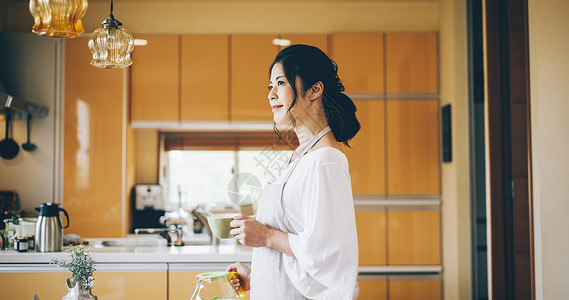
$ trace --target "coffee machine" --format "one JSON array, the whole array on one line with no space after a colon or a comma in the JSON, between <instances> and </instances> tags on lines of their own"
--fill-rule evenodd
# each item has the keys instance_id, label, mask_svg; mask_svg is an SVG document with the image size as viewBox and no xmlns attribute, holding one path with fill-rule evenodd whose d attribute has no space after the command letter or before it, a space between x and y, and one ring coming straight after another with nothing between
<instances>
[{"instance_id":1,"label":"coffee machine","mask_svg":"<svg viewBox=\"0 0 569 300\"><path fill-rule=\"evenodd\" d=\"M131 232L138 228L161 228L165 226L160 223L160 217L164 216L165 213L163 199L163 194L161 185L155 184L138 184L133 187L134 202L133 200L132 221Z\"/></svg>"}]
</instances>

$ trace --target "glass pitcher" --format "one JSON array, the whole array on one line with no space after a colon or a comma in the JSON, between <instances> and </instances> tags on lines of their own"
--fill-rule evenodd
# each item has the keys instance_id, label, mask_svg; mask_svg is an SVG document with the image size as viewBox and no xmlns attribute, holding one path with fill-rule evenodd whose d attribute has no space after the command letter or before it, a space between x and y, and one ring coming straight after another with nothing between
<instances>
[{"instance_id":1,"label":"glass pitcher","mask_svg":"<svg viewBox=\"0 0 569 300\"><path fill-rule=\"evenodd\" d=\"M230 280L237 276L237 272L222 272L215 272L201 273L196 276L197 282L191 297L190 300L241 300L245 299L246 292L242 288L236 289L230 282Z\"/></svg>"}]
</instances>

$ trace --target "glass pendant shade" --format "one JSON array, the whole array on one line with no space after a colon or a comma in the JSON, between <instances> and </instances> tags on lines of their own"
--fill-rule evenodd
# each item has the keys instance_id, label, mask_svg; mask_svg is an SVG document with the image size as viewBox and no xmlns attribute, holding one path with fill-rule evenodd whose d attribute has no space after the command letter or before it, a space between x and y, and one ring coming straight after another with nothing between
<instances>
[{"instance_id":1,"label":"glass pendant shade","mask_svg":"<svg viewBox=\"0 0 569 300\"><path fill-rule=\"evenodd\" d=\"M122 23L115 19L112 14L112 5L111 8L111 13L108 19L103 22L101 27L95 30L91 35L88 44L88 46L93 56L91 63L91 65L100 68L124 68L129 66L133 63L130 54L134 47L134 39L131 33L121 27Z\"/></svg>"},{"instance_id":2,"label":"glass pendant shade","mask_svg":"<svg viewBox=\"0 0 569 300\"><path fill-rule=\"evenodd\" d=\"M85 14L87 10L88 4L88 0L29 0L29 10L33 17L35 22L33 26L32 32L41 36L52 37L73 38L84 32L84 28L82 22L82 18Z\"/></svg>"}]
</instances>

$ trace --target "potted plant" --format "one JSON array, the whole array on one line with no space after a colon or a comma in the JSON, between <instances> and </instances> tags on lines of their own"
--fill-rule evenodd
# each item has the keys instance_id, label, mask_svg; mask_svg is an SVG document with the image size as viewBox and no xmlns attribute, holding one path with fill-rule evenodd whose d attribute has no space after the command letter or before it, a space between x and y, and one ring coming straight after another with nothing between
<instances>
[{"instance_id":1,"label":"potted plant","mask_svg":"<svg viewBox=\"0 0 569 300\"><path fill-rule=\"evenodd\" d=\"M67 279L67 285L70 292L61 300L72 300L70 299L83 300L89 299L92 300L98 298L92 294L91 290L93 283L93 274L95 270L94 264L95 264L89 249L83 245L72 246L71 246L65 251L70 253L71 259L70 261L53 259L49 263L55 264L71 273L71 277Z\"/></svg>"}]
</instances>

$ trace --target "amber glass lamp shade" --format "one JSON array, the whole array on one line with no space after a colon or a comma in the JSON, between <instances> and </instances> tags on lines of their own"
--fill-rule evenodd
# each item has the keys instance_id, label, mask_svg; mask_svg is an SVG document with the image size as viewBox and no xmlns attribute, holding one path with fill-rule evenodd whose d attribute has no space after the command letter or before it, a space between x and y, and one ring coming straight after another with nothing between
<instances>
[{"instance_id":1,"label":"amber glass lamp shade","mask_svg":"<svg viewBox=\"0 0 569 300\"><path fill-rule=\"evenodd\" d=\"M82 22L82 18L85 14L87 10L88 4L88 0L29 0L29 9L35 21L32 32L41 36L52 37L73 38L84 32L84 28Z\"/></svg>"},{"instance_id":2,"label":"amber glass lamp shade","mask_svg":"<svg viewBox=\"0 0 569 300\"><path fill-rule=\"evenodd\" d=\"M122 23L115 19L114 19L112 12L108 19L103 22L101 27L94 31L91 35L88 44L88 46L93 56L91 63L91 65L100 68L124 68L129 66L133 63L130 54L134 47L134 39L131 33L121 27Z\"/></svg>"}]
</instances>

